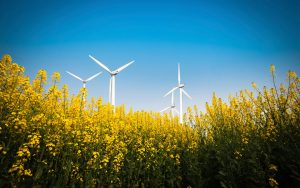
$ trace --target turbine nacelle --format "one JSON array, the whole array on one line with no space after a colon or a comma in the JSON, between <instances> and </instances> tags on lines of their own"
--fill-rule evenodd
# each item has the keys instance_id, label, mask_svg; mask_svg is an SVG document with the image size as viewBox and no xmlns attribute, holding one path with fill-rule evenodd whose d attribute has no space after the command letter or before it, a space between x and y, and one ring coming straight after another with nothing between
<instances>
[{"instance_id":1,"label":"turbine nacelle","mask_svg":"<svg viewBox=\"0 0 300 188\"><path fill-rule=\"evenodd\" d=\"M184 84L180 84L179 83L178 88L184 88L185 85Z\"/></svg>"},{"instance_id":2,"label":"turbine nacelle","mask_svg":"<svg viewBox=\"0 0 300 188\"><path fill-rule=\"evenodd\" d=\"M117 71L113 71L109 74L112 76L114 76L118 74L120 72L116 70Z\"/></svg>"}]
</instances>

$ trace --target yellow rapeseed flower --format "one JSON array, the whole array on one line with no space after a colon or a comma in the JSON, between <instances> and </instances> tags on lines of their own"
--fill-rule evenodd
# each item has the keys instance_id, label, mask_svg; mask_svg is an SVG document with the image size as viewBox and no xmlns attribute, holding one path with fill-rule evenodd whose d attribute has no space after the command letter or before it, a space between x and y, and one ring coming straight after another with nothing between
<instances>
[{"instance_id":1,"label":"yellow rapeseed flower","mask_svg":"<svg viewBox=\"0 0 300 188\"><path fill-rule=\"evenodd\" d=\"M275 72L275 65L271 64L270 69L271 74L274 74Z\"/></svg>"},{"instance_id":2,"label":"yellow rapeseed flower","mask_svg":"<svg viewBox=\"0 0 300 188\"><path fill-rule=\"evenodd\" d=\"M278 187L279 185L279 183L272 177L271 177L267 180L269 180L269 185L272 187Z\"/></svg>"},{"instance_id":3,"label":"yellow rapeseed flower","mask_svg":"<svg viewBox=\"0 0 300 188\"><path fill-rule=\"evenodd\" d=\"M256 89L257 87L256 83L254 82L252 82L252 87Z\"/></svg>"}]
</instances>

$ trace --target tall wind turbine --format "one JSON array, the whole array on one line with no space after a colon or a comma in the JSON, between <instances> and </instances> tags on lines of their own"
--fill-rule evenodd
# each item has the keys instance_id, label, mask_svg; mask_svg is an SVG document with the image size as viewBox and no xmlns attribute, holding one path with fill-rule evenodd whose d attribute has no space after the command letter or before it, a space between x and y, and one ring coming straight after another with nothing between
<instances>
[{"instance_id":1,"label":"tall wind turbine","mask_svg":"<svg viewBox=\"0 0 300 188\"><path fill-rule=\"evenodd\" d=\"M159 112L163 112L170 109L171 111L172 117L174 117L174 113L175 111L178 115L179 114L178 110L174 107L177 107L175 106L174 97L174 92L173 90L171 97L171 106L167 107L168 108L165 108Z\"/></svg>"},{"instance_id":2,"label":"tall wind turbine","mask_svg":"<svg viewBox=\"0 0 300 188\"><path fill-rule=\"evenodd\" d=\"M181 84L180 71L180 64L178 64L178 86L177 86L172 89L167 93L164 96L164 97L170 94L171 92L172 94L175 90L179 89L180 95L180 112L179 110L180 123L183 123L183 110L182 97L184 93L188 98L192 99L190 95L182 88L184 88L184 84L182 82Z\"/></svg>"},{"instance_id":3,"label":"tall wind turbine","mask_svg":"<svg viewBox=\"0 0 300 188\"><path fill-rule=\"evenodd\" d=\"M86 88L86 84L89 80L90 81L100 75L102 72L100 72L86 79L83 79L76 75L68 71L66 71L68 74L81 81L82 81L83 85L83 88Z\"/></svg>"},{"instance_id":4,"label":"tall wind turbine","mask_svg":"<svg viewBox=\"0 0 300 188\"><path fill-rule=\"evenodd\" d=\"M112 71L106 66L92 56L90 55L88 56L104 69L108 72L111 76L109 84L109 101L111 104L111 105L115 106L115 83L116 75L122 71L124 69L133 63L135 61L132 61L128 63L113 71Z\"/></svg>"}]
</instances>

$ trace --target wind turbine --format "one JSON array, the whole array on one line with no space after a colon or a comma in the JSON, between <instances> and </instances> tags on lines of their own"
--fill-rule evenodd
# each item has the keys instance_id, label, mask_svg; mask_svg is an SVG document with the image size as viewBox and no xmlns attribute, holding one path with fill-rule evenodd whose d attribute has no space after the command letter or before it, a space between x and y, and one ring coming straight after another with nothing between
<instances>
[{"instance_id":1,"label":"wind turbine","mask_svg":"<svg viewBox=\"0 0 300 188\"><path fill-rule=\"evenodd\" d=\"M122 71L124 69L133 63L135 61L132 61L128 63L113 71L112 71L106 66L92 56L90 55L88 56L104 69L108 72L111 76L109 84L109 101L111 104L111 105L115 106L115 83L116 75Z\"/></svg>"},{"instance_id":2,"label":"wind turbine","mask_svg":"<svg viewBox=\"0 0 300 188\"><path fill-rule=\"evenodd\" d=\"M87 79L85 79L85 80L68 71L66 71L68 74L81 81L82 81L83 86L82 86L84 89L87 82L92 80L101 74L103 72L100 72L92 76ZM83 93L83 101L85 101L85 93Z\"/></svg>"},{"instance_id":3,"label":"wind turbine","mask_svg":"<svg viewBox=\"0 0 300 188\"><path fill-rule=\"evenodd\" d=\"M68 74L81 81L82 81L83 85L83 88L86 88L86 83L90 81L100 75L102 72L100 72L86 79L83 79L76 75L68 71L66 71ZM85 100L85 96L84 96L84 100ZM86 94L82 94L84 95L85 95Z\"/></svg>"},{"instance_id":4,"label":"wind turbine","mask_svg":"<svg viewBox=\"0 0 300 188\"><path fill-rule=\"evenodd\" d=\"M164 110L159 111L162 112L163 112L167 110L171 109L172 117L174 117L174 113L175 111L178 115L179 114L178 110L174 107L177 107L175 106L174 97L174 92L173 90L171 97L171 106L168 107L163 109Z\"/></svg>"},{"instance_id":5,"label":"wind turbine","mask_svg":"<svg viewBox=\"0 0 300 188\"><path fill-rule=\"evenodd\" d=\"M179 110L180 123L183 123L183 107L182 100L183 92L188 98L192 99L190 95L183 89L185 85L182 82L181 84L180 71L180 64L178 64L178 86L177 86L172 89L167 93L163 96L165 97L171 93L173 93L175 90L179 89L180 97L180 112Z\"/></svg>"}]
</instances>

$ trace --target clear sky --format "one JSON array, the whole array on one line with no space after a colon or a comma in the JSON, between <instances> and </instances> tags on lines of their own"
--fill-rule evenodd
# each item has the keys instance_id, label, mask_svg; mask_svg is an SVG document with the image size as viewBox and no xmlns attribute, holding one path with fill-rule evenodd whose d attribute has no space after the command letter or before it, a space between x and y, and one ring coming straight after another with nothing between
<instances>
[{"instance_id":1,"label":"clear sky","mask_svg":"<svg viewBox=\"0 0 300 188\"><path fill-rule=\"evenodd\" d=\"M137 61L119 74L116 80L116 104L125 103L127 107L131 106L137 110L141 109L158 111L170 104L170 99L162 96L177 83L177 63L181 63L181 72L186 91L192 96L194 100L184 99L185 107L197 104L202 110L206 101L210 101L213 92L225 99L230 94L234 94L242 89L251 89L251 81L257 82L257 86L270 85L269 65L275 64L279 80L284 81L286 71L290 69L300 73L300 0L216 0L202 1L198 0L164 1L124 1L107 0L103 1L49 0L34 1L30 0L0 0L0 54L10 54L16 62L26 67L26 74L33 78L39 69L46 69L49 75L58 70L62 77L62 82L68 85L72 94L78 92L82 84L64 72L70 71L85 78L104 70L88 57L89 53L99 59L111 69L115 69L132 60ZM104 101L108 101L108 92L109 74L105 73L88 83L89 96L97 97L102 96ZM179 104L178 95L175 102Z\"/></svg>"}]
</instances>

